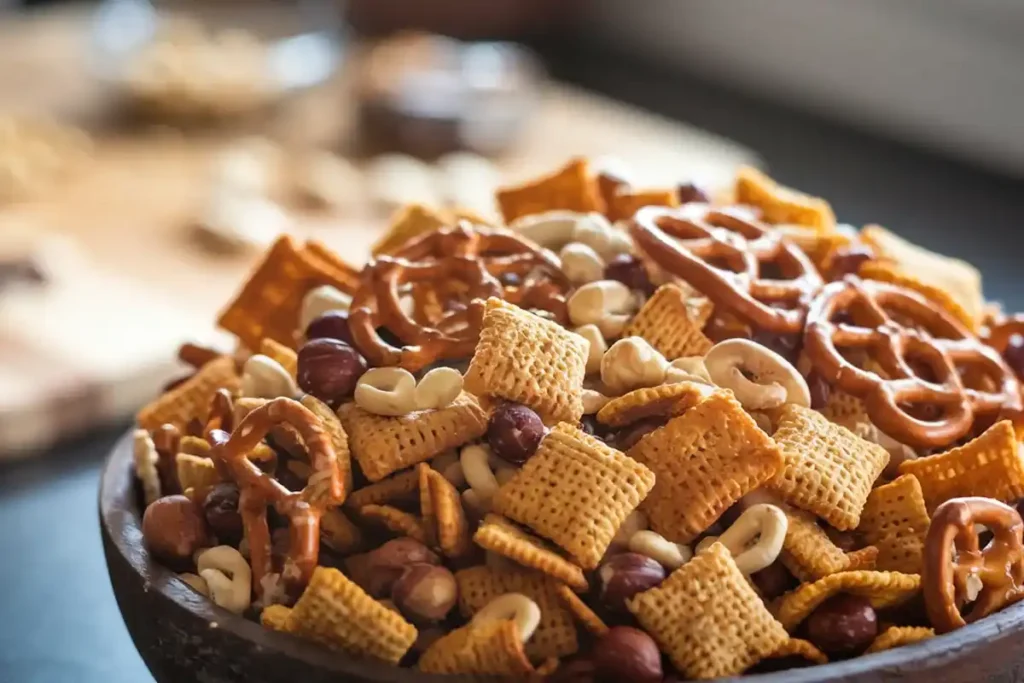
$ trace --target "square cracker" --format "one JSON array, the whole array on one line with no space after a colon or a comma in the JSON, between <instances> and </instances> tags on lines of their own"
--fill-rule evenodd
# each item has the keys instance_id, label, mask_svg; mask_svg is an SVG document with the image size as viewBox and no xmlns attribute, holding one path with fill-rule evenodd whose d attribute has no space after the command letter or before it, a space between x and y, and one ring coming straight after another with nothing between
<instances>
[{"instance_id":1,"label":"square cracker","mask_svg":"<svg viewBox=\"0 0 1024 683\"><path fill-rule=\"evenodd\" d=\"M465 389L478 396L494 397L524 404L536 411L547 424L562 421L577 423L583 413L582 395L588 349L586 340L559 325L492 297L488 302L477 347L465 376Z\"/></svg>"},{"instance_id":2,"label":"square cracker","mask_svg":"<svg viewBox=\"0 0 1024 683\"><path fill-rule=\"evenodd\" d=\"M495 197L506 223L510 223L520 217L559 209L585 213L594 211L603 212L604 207L599 192L595 175L585 159L574 159L561 169L554 173L517 186L499 189Z\"/></svg>"},{"instance_id":3,"label":"square cracker","mask_svg":"<svg viewBox=\"0 0 1024 683\"><path fill-rule=\"evenodd\" d=\"M857 527L863 507L874 483L889 461L889 453L882 447L865 440L814 411L794 404L787 404L780 411L774 438L785 456L785 466L767 486L788 503L814 513L840 530L851 530Z\"/></svg>"},{"instance_id":4,"label":"square cracker","mask_svg":"<svg viewBox=\"0 0 1024 683\"><path fill-rule=\"evenodd\" d=\"M350 494L345 502L346 509L357 510L367 505L415 503L419 484L419 473L414 469L400 472L374 483L361 488Z\"/></svg>"},{"instance_id":5,"label":"square cracker","mask_svg":"<svg viewBox=\"0 0 1024 683\"><path fill-rule=\"evenodd\" d=\"M626 454L649 467L656 476L656 485L640 507L647 515L652 529L673 541L688 543L711 525L728 508L747 493L757 488L776 474L782 466L783 456L775 442L761 430L730 393L716 393L640 440Z\"/></svg>"},{"instance_id":6,"label":"square cracker","mask_svg":"<svg viewBox=\"0 0 1024 683\"><path fill-rule=\"evenodd\" d=\"M458 490L440 473L424 463L417 465L419 478L421 513L424 523L427 527L428 538L437 546L446 557L453 558L463 557L473 550L469 526Z\"/></svg>"},{"instance_id":7,"label":"square cracker","mask_svg":"<svg viewBox=\"0 0 1024 683\"><path fill-rule=\"evenodd\" d=\"M914 475L904 474L891 482L875 488L869 495L863 510L857 531L866 542L879 548L876 565L879 570L889 570L910 573L921 573L925 539L930 523L930 519L920 483Z\"/></svg>"},{"instance_id":8,"label":"square cracker","mask_svg":"<svg viewBox=\"0 0 1024 683\"><path fill-rule=\"evenodd\" d=\"M1010 420L1003 420L992 426L981 435L966 444L942 453L905 461L899 467L900 474L913 474L919 481L928 510L933 511L938 505L952 498L964 496L981 496L993 498L1010 504L1024 496L1024 461L1021 457L1019 444Z\"/></svg>"},{"instance_id":9,"label":"square cracker","mask_svg":"<svg viewBox=\"0 0 1024 683\"><path fill-rule=\"evenodd\" d=\"M680 286L671 283L660 286L624 329L623 336L639 336L645 339L667 359L672 360L686 356L702 356L713 346L713 342L702 332L703 322L699 320L686 292Z\"/></svg>"},{"instance_id":10,"label":"square cracker","mask_svg":"<svg viewBox=\"0 0 1024 683\"><path fill-rule=\"evenodd\" d=\"M676 668L688 678L705 679L737 675L780 648L789 637L782 625L773 617L746 578L736 566L728 549L716 542L674 572L657 587L640 593L627 601L627 607L668 656Z\"/></svg>"},{"instance_id":11,"label":"square cracker","mask_svg":"<svg viewBox=\"0 0 1024 683\"><path fill-rule=\"evenodd\" d=\"M412 239L446 226L451 223L447 216L436 210L421 204L409 204L398 209L392 217L388 226L384 233L371 248L371 253L375 256L394 253Z\"/></svg>"},{"instance_id":12,"label":"square cracker","mask_svg":"<svg viewBox=\"0 0 1024 683\"><path fill-rule=\"evenodd\" d=\"M229 356L222 356L205 364L191 377L178 386L167 391L139 411L136 418L138 424L141 428L151 431L158 429L165 424L172 424L181 431L185 431L187 424L194 418L205 423L209 410L211 399L218 389L224 388L234 395L240 390L241 380L237 372L234 359Z\"/></svg>"},{"instance_id":13,"label":"square cracker","mask_svg":"<svg viewBox=\"0 0 1024 683\"><path fill-rule=\"evenodd\" d=\"M850 561L849 556L833 543L824 530L810 513L787 506L785 513L788 520L788 526L780 558L784 566L800 581L812 581L848 568Z\"/></svg>"},{"instance_id":14,"label":"square cracker","mask_svg":"<svg viewBox=\"0 0 1024 683\"><path fill-rule=\"evenodd\" d=\"M354 403L345 404L338 410L338 416L348 435L351 452L370 482L378 482L394 472L428 460L448 449L457 447L483 436L487 428L487 415L474 398L464 392L448 407L437 410L418 411L402 416L382 416L367 412Z\"/></svg>"},{"instance_id":15,"label":"square cracker","mask_svg":"<svg viewBox=\"0 0 1024 683\"><path fill-rule=\"evenodd\" d=\"M492 501L493 511L526 526L564 549L586 570L597 566L625 518L643 501L654 484L654 475L649 469L597 439L566 423L559 423L543 438L536 452L510 481L499 488Z\"/></svg>"},{"instance_id":16,"label":"square cracker","mask_svg":"<svg viewBox=\"0 0 1024 683\"><path fill-rule=\"evenodd\" d=\"M582 569L547 546L545 542L516 527L513 523L496 514L487 515L473 537L474 542L484 549L495 553L526 567L531 568L565 583L576 590L583 591L587 590L588 584Z\"/></svg>"},{"instance_id":17,"label":"square cracker","mask_svg":"<svg viewBox=\"0 0 1024 683\"><path fill-rule=\"evenodd\" d=\"M607 216L612 221L624 220L629 219L640 209L646 206L658 206L675 207L679 205L679 197L675 189L657 189L641 190L621 189L616 192L605 196Z\"/></svg>"},{"instance_id":18,"label":"square cracker","mask_svg":"<svg viewBox=\"0 0 1024 683\"><path fill-rule=\"evenodd\" d=\"M774 224L794 224L814 228L822 232L830 232L835 229L836 221L834 213L828 202L820 198L810 196L780 185L763 173L755 168L744 166L738 171L735 187L735 201L740 204L750 205L761 209L765 221Z\"/></svg>"}]
</instances>

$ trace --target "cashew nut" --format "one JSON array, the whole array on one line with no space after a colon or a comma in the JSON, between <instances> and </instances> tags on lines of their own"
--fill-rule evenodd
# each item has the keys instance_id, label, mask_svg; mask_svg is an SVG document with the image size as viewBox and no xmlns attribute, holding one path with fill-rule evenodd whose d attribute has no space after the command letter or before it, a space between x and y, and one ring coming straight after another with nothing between
<instances>
[{"instance_id":1,"label":"cashew nut","mask_svg":"<svg viewBox=\"0 0 1024 683\"><path fill-rule=\"evenodd\" d=\"M605 338L613 338L619 336L629 320L635 304L632 291L623 283L610 280L601 280L581 286L570 298L567 303L569 318L574 326L593 324L597 326Z\"/></svg>"},{"instance_id":2,"label":"cashew nut","mask_svg":"<svg viewBox=\"0 0 1024 683\"><path fill-rule=\"evenodd\" d=\"M178 578L198 593L209 598L210 594L209 587L205 579L193 573L183 573L178 575Z\"/></svg>"},{"instance_id":3,"label":"cashew nut","mask_svg":"<svg viewBox=\"0 0 1024 683\"><path fill-rule=\"evenodd\" d=\"M354 393L355 403L368 412L384 416L399 416L406 415L416 409L415 398L416 380L410 372L402 368L394 367L372 368L363 374L358 381Z\"/></svg>"},{"instance_id":4,"label":"cashew nut","mask_svg":"<svg viewBox=\"0 0 1024 683\"><path fill-rule=\"evenodd\" d=\"M670 364L666 372L665 383L676 383L684 381L696 382L711 385L713 383L706 369L703 357L697 356L692 356L674 359Z\"/></svg>"},{"instance_id":5,"label":"cashew nut","mask_svg":"<svg viewBox=\"0 0 1024 683\"><path fill-rule=\"evenodd\" d=\"M461 393L463 388L463 375L452 367L437 367L426 373L419 381L415 388L414 396L416 409L422 410L433 409L441 409L450 406Z\"/></svg>"},{"instance_id":6,"label":"cashew nut","mask_svg":"<svg viewBox=\"0 0 1024 683\"><path fill-rule=\"evenodd\" d=\"M656 532L647 530L639 530L630 538L628 546L630 551L644 555L658 562L667 569L671 571L680 567L692 558L693 552L687 545L671 542Z\"/></svg>"},{"instance_id":7,"label":"cashew nut","mask_svg":"<svg viewBox=\"0 0 1024 683\"><path fill-rule=\"evenodd\" d=\"M634 253L634 243L628 232L628 228L619 226L617 223L611 231L611 238L609 244L609 250L613 255Z\"/></svg>"},{"instance_id":8,"label":"cashew nut","mask_svg":"<svg viewBox=\"0 0 1024 683\"><path fill-rule=\"evenodd\" d=\"M589 347L585 373L590 375L600 372L601 360L608 348L607 343L602 333L595 324L587 324L574 329L575 333L580 335L589 342Z\"/></svg>"},{"instance_id":9,"label":"cashew nut","mask_svg":"<svg viewBox=\"0 0 1024 683\"><path fill-rule=\"evenodd\" d=\"M629 514L620 526L611 543L612 546L627 547L634 534L648 528L648 520L646 515L639 510L635 510Z\"/></svg>"},{"instance_id":10,"label":"cashew nut","mask_svg":"<svg viewBox=\"0 0 1024 683\"><path fill-rule=\"evenodd\" d=\"M489 506L489 502L500 485L489 462L490 452L486 446L475 444L464 446L460 453L460 461L464 475L471 489L481 502Z\"/></svg>"},{"instance_id":11,"label":"cashew nut","mask_svg":"<svg viewBox=\"0 0 1024 683\"><path fill-rule=\"evenodd\" d=\"M572 240L587 246L604 259L615 255L611 248L614 231L608 220L602 215L598 213L588 213L578 217L572 235Z\"/></svg>"},{"instance_id":12,"label":"cashew nut","mask_svg":"<svg viewBox=\"0 0 1024 683\"><path fill-rule=\"evenodd\" d=\"M518 218L509 225L510 228L543 247L554 249L559 249L572 240L576 224L580 214L576 212L564 210L555 210L536 214L532 214Z\"/></svg>"},{"instance_id":13,"label":"cashew nut","mask_svg":"<svg viewBox=\"0 0 1024 683\"><path fill-rule=\"evenodd\" d=\"M717 344L708 351L703 360L709 376L718 386L732 390L739 402L749 410L762 410L775 408L785 403L792 403L810 408L810 394L806 381L792 364L775 352L761 345L746 339L728 339Z\"/></svg>"},{"instance_id":14,"label":"cashew nut","mask_svg":"<svg viewBox=\"0 0 1024 683\"><path fill-rule=\"evenodd\" d=\"M604 355L601 365L601 379L608 391L615 395L621 395L638 388L656 386L664 382L668 365L667 360L642 337L628 337L615 342Z\"/></svg>"},{"instance_id":15,"label":"cashew nut","mask_svg":"<svg viewBox=\"0 0 1024 683\"><path fill-rule=\"evenodd\" d=\"M161 485L157 465L159 457L152 439L148 431L143 429L137 429L133 435L133 457L135 473L142 485L145 503L147 506L161 497Z\"/></svg>"},{"instance_id":16,"label":"cashew nut","mask_svg":"<svg viewBox=\"0 0 1024 683\"><path fill-rule=\"evenodd\" d=\"M580 242L571 242L562 248L559 254L563 273L573 284L585 284L602 279L605 268L605 263L595 250L589 246Z\"/></svg>"},{"instance_id":17,"label":"cashew nut","mask_svg":"<svg viewBox=\"0 0 1024 683\"><path fill-rule=\"evenodd\" d=\"M467 484L459 457L459 453L453 449L444 452L431 460L431 464L432 468L439 472L454 486L459 490Z\"/></svg>"},{"instance_id":18,"label":"cashew nut","mask_svg":"<svg viewBox=\"0 0 1024 683\"><path fill-rule=\"evenodd\" d=\"M781 551L788 527L788 520L784 512L777 506L768 504L757 504L748 508L737 519L718 539L732 554L738 569L745 575L750 575L767 567L775 561Z\"/></svg>"},{"instance_id":19,"label":"cashew nut","mask_svg":"<svg viewBox=\"0 0 1024 683\"><path fill-rule=\"evenodd\" d=\"M595 390L585 388L582 392L583 412L584 415L593 415L600 411L611 399Z\"/></svg>"},{"instance_id":20,"label":"cashew nut","mask_svg":"<svg viewBox=\"0 0 1024 683\"><path fill-rule=\"evenodd\" d=\"M314 319L329 311L337 310L347 312L351 305L352 297L330 285L324 285L313 288L307 292L302 301L299 327L303 332Z\"/></svg>"},{"instance_id":21,"label":"cashew nut","mask_svg":"<svg viewBox=\"0 0 1024 683\"><path fill-rule=\"evenodd\" d=\"M499 620L513 620L523 643L529 641L540 623L541 613L539 606L527 596L519 593L507 593L491 601L475 614L469 624L478 624Z\"/></svg>"},{"instance_id":22,"label":"cashew nut","mask_svg":"<svg viewBox=\"0 0 1024 683\"><path fill-rule=\"evenodd\" d=\"M244 612L251 604L252 576L249 564L239 552L230 546L217 546L200 552L197 557L197 565L198 573L207 583L213 602L219 606L237 614Z\"/></svg>"},{"instance_id":23,"label":"cashew nut","mask_svg":"<svg viewBox=\"0 0 1024 683\"><path fill-rule=\"evenodd\" d=\"M277 361L267 356L260 354L254 354L245 361L243 368L241 380L242 397L271 399L281 397L294 397L299 391L295 381L285 368Z\"/></svg>"}]
</instances>

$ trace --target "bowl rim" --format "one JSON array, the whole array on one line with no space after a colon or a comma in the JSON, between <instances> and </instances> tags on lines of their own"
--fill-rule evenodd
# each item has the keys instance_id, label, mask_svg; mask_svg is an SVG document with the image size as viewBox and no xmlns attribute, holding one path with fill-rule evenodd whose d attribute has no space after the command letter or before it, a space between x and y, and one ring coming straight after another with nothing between
<instances>
[{"instance_id":1,"label":"bowl rim","mask_svg":"<svg viewBox=\"0 0 1024 683\"><path fill-rule=\"evenodd\" d=\"M465 683L489 680L478 676L429 674L368 658L360 658L329 649L289 634L272 631L255 622L219 607L178 579L175 572L150 559L142 541L141 518L135 495L136 488L132 468L132 429L117 441L102 468L99 491L99 513L102 532L149 590L157 592L180 610L241 638L290 658L296 658L311 666L377 683ZM954 660L958 654L1000 636L1007 637L1024 624L1024 600L964 628L917 643L848 660L776 672L715 679L722 683L824 683L852 676L910 671L919 673Z\"/></svg>"}]
</instances>

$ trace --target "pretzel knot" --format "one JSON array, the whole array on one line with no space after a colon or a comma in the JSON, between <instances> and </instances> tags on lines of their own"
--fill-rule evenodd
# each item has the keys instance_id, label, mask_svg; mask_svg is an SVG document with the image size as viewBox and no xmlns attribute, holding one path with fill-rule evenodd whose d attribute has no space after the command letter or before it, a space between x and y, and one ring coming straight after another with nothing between
<instances>
[{"instance_id":1,"label":"pretzel knot","mask_svg":"<svg viewBox=\"0 0 1024 683\"><path fill-rule=\"evenodd\" d=\"M363 270L361 284L350 309L349 324L354 344L371 364L379 366L397 365L414 372L438 360L463 358L472 354L478 341L485 300L492 296L548 311L557 316L565 314L565 293L570 285L560 270L558 260L550 252L507 230L470 226L464 222L454 227L437 230L409 243L396 254L378 257ZM402 342L401 348L390 344L377 331L384 327ZM403 310L402 301L407 295L413 298L414 310ZM504 286L502 279L512 279L523 284Z\"/></svg>"},{"instance_id":2,"label":"pretzel knot","mask_svg":"<svg viewBox=\"0 0 1024 683\"><path fill-rule=\"evenodd\" d=\"M936 508L926 537L925 558L922 574L922 586L928 616L937 632L944 633L963 627L1024 597L1024 524L1016 510L994 499L977 497L965 497L947 501ZM993 540L981 549L976 524L986 527L993 535ZM968 612L965 616L962 611L969 602Z\"/></svg>"},{"instance_id":3,"label":"pretzel knot","mask_svg":"<svg viewBox=\"0 0 1024 683\"><path fill-rule=\"evenodd\" d=\"M298 402L287 398L277 398L255 409L243 418L230 435L222 429L208 429L206 437L212 446L211 455L223 475L235 482L240 490L239 509L243 520L257 596L262 597L267 587L263 580L273 572L271 540L267 519L267 509L270 504L282 515L289 519L290 545L281 573L287 589L299 591L307 584L318 561L321 517L326 509L341 502L343 482L336 465L336 456L328 435L315 415ZM307 451L314 471L303 491L291 492L274 478L261 470L247 456L265 437L272 428L279 424L288 424L297 431Z\"/></svg>"},{"instance_id":4,"label":"pretzel knot","mask_svg":"<svg viewBox=\"0 0 1024 683\"><path fill-rule=\"evenodd\" d=\"M1024 335L1024 315L1020 314L1009 316L1004 316L993 323L982 336L982 340L1001 354L1005 353L1014 335Z\"/></svg>"},{"instance_id":5,"label":"pretzel knot","mask_svg":"<svg viewBox=\"0 0 1024 683\"><path fill-rule=\"evenodd\" d=\"M810 305L804 339L804 351L821 377L844 391L864 399L870 419L886 434L904 443L922 447L943 447L968 433L976 417L994 415L1013 417L1022 411L1018 379L995 350L983 344L950 315L915 292L898 286L849 276L844 280L826 284ZM843 352L861 350L880 366L886 377L853 364ZM914 408L940 408L941 416L921 416ZM972 386L965 386L963 377L972 376Z\"/></svg>"},{"instance_id":6,"label":"pretzel knot","mask_svg":"<svg viewBox=\"0 0 1024 683\"><path fill-rule=\"evenodd\" d=\"M677 208L649 206L637 212L630 224L630 231L640 249L667 272L684 280L710 299L716 306L729 311L758 328L774 332L794 334L802 330L806 305L822 285L822 279L806 255L778 232L736 209L715 209L703 204L690 203ZM767 266L778 272L778 278L763 277Z\"/></svg>"}]
</instances>

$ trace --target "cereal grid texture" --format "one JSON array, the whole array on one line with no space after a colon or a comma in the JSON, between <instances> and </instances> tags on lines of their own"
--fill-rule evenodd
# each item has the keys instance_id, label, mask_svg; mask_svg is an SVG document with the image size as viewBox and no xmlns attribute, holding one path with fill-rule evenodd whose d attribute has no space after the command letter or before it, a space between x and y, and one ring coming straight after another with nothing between
<instances>
[{"instance_id":1,"label":"cereal grid texture","mask_svg":"<svg viewBox=\"0 0 1024 683\"><path fill-rule=\"evenodd\" d=\"M687 301L687 295L681 288L673 284L666 284L661 286L641 308L625 328L622 337L639 336L646 340L668 360L689 356L702 356L713 346L713 342L703 333L699 322L691 317L692 313Z\"/></svg>"},{"instance_id":2,"label":"cereal grid texture","mask_svg":"<svg viewBox=\"0 0 1024 683\"><path fill-rule=\"evenodd\" d=\"M760 598L736 566L729 551L721 543L714 543L674 572L659 586L640 593L627 601L627 607L680 671L689 678L708 679L739 674L782 646L789 639L785 629L769 612Z\"/></svg>"},{"instance_id":3,"label":"cereal grid texture","mask_svg":"<svg viewBox=\"0 0 1024 683\"><path fill-rule=\"evenodd\" d=\"M845 571L827 576L813 583L806 583L780 598L775 613L779 621L791 632L819 606L828 599L842 593L850 593L868 599L876 610L906 602L920 591L920 576L916 574L905 574L897 572L863 571Z\"/></svg>"},{"instance_id":4,"label":"cereal grid texture","mask_svg":"<svg viewBox=\"0 0 1024 683\"><path fill-rule=\"evenodd\" d=\"M787 532L780 557L783 564L796 578L802 581L812 581L846 569L850 563L850 558L832 542L812 514L797 509L790 509L785 511L788 522Z\"/></svg>"},{"instance_id":5,"label":"cereal grid texture","mask_svg":"<svg viewBox=\"0 0 1024 683\"><path fill-rule=\"evenodd\" d=\"M548 547L545 542L525 532L506 519L496 514L488 514L472 538L476 544L485 550L493 552L526 567L534 569L564 582L576 590L587 590L588 584L582 569Z\"/></svg>"},{"instance_id":6,"label":"cereal grid texture","mask_svg":"<svg viewBox=\"0 0 1024 683\"><path fill-rule=\"evenodd\" d=\"M873 484L888 463L889 453L882 447L862 439L843 427L833 423L815 411L793 404L782 407L774 438L785 456L785 464L781 472L770 482L769 487L783 497L786 502L814 513L840 530L852 530L858 525L863 507Z\"/></svg>"},{"instance_id":7,"label":"cereal grid texture","mask_svg":"<svg viewBox=\"0 0 1024 683\"><path fill-rule=\"evenodd\" d=\"M807 661L817 665L828 663L828 657L814 645L806 640L798 638L790 638L778 649L771 654L769 658L795 657L801 657Z\"/></svg>"},{"instance_id":8,"label":"cereal grid texture","mask_svg":"<svg viewBox=\"0 0 1024 683\"><path fill-rule=\"evenodd\" d=\"M487 415L473 397L463 393L448 407L438 410L420 411L396 417L374 415L353 403L344 404L337 413L349 438L351 451L367 478L372 482L377 482L395 472L428 460L448 449L457 447L483 436L487 427Z\"/></svg>"},{"instance_id":9,"label":"cereal grid texture","mask_svg":"<svg viewBox=\"0 0 1024 683\"><path fill-rule=\"evenodd\" d=\"M888 650L924 641L936 636L934 630L926 627L903 627L893 626L878 635L864 653L868 654Z\"/></svg>"},{"instance_id":10,"label":"cereal grid texture","mask_svg":"<svg viewBox=\"0 0 1024 683\"><path fill-rule=\"evenodd\" d=\"M597 413L598 422L611 427L621 427L647 417L667 417L680 415L697 404L707 396L708 388L693 382L680 382L652 387L640 388L610 400Z\"/></svg>"},{"instance_id":11,"label":"cereal grid texture","mask_svg":"<svg viewBox=\"0 0 1024 683\"><path fill-rule=\"evenodd\" d=\"M654 474L645 466L571 425L560 422L545 436L536 452L510 481L498 489L493 500L493 511L526 526L564 549L586 570L597 566L625 518L642 502L654 485Z\"/></svg>"},{"instance_id":12,"label":"cereal grid texture","mask_svg":"<svg viewBox=\"0 0 1024 683\"><path fill-rule=\"evenodd\" d=\"M672 541L688 543L707 528L732 504L773 477L782 466L782 454L775 442L762 431L731 394L715 392L695 407L668 422L665 426L646 435L627 452L629 456L650 468L656 476L656 484L640 508L647 514L652 529Z\"/></svg>"},{"instance_id":13,"label":"cereal grid texture","mask_svg":"<svg viewBox=\"0 0 1024 683\"><path fill-rule=\"evenodd\" d=\"M891 482L875 488L868 497L858 529L860 536L868 543L878 547L877 567L882 570L889 570L910 573L920 573L922 567L925 539L930 523L930 519L920 483L914 475L904 474Z\"/></svg>"},{"instance_id":14,"label":"cereal grid texture","mask_svg":"<svg viewBox=\"0 0 1024 683\"><path fill-rule=\"evenodd\" d=\"M822 199L809 196L791 189L781 186L757 169L750 167L743 167L738 171L735 188L735 201L740 204L752 205L761 209L765 222L777 224L795 224L814 228L824 233L834 230L836 221L834 213L829 203Z\"/></svg>"},{"instance_id":15,"label":"cereal grid texture","mask_svg":"<svg viewBox=\"0 0 1024 683\"><path fill-rule=\"evenodd\" d=\"M455 630L436 641L425 651L419 661L419 669L423 672L449 674L484 674L514 676L523 676L533 673L534 669L527 657L515 625L511 620L496 620L478 624L471 624Z\"/></svg>"},{"instance_id":16,"label":"cereal grid texture","mask_svg":"<svg viewBox=\"0 0 1024 683\"><path fill-rule=\"evenodd\" d=\"M347 508L357 510L365 505L391 503L397 503L415 501L415 495L418 491L419 481L419 476L416 470L403 471L354 491L347 499L345 504Z\"/></svg>"},{"instance_id":17,"label":"cereal grid texture","mask_svg":"<svg viewBox=\"0 0 1024 683\"><path fill-rule=\"evenodd\" d=\"M241 385L241 379L236 370L234 360L226 355L206 363L195 374L180 385L168 391L140 410L136 417L136 421L141 428L151 431L155 430L166 424L171 424L183 431L189 421L195 418L205 422L211 399L218 389L224 388L233 394L237 394Z\"/></svg>"},{"instance_id":18,"label":"cereal grid texture","mask_svg":"<svg viewBox=\"0 0 1024 683\"><path fill-rule=\"evenodd\" d=\"M440 473L425 464L418 465L421 506L421 512L429 541L436 545L445 556L452 558L463 557L472 551L472 543L467 519L464 512L458 490Z\"/></svg>"},{"instance_id":19,"label":"cereal grid texture","mask_svg":"<svg viewBox=\"0 0 1024 683\"><path fill-rule=\"evenodd\" d=\"M582 159L577 159L570 162L556 173L522 185L499 190L496 196L497 203L507 224L520 217L560 209L583 213L601 211L603 207L596 181L587 161Z\"/></svg>"},{"instance_id":20,"label":"cereal grid texture","mask_svg":"<svg viewBox=\"0 0 1024 683\"><path fill-rule=\"evenodd\" d=\"M478 344L465 377L465 389L475 395L499 398L524 404L536 411L547 424L562 421L577 422L583 414L582 389L589 346L586 340L559 325L495 298L488 300Z\"/></svg>"}]
</instances>

